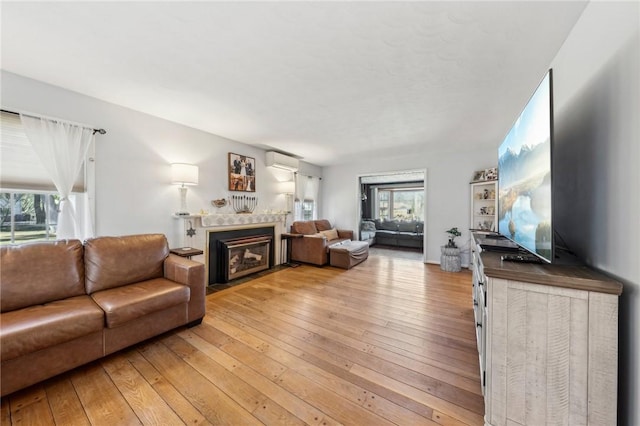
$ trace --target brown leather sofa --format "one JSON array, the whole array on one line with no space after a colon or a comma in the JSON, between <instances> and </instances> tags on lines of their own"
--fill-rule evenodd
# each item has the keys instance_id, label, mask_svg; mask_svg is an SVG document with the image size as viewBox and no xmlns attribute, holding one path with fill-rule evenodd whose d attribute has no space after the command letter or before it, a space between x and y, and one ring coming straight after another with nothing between
<instances>
[{"instance_id":1,"label":"brown leather sofa","mask_svg":"<svg viewBox=\"0 0 640 426\"><path fill-rule=\"evenodd\" d=\"M329 263L329 249L331 245L353 239L353 231L349 230L339 230L333 228L328 220L313 220L311 221L297 221L292 224L290 230L292 234L301 234L300 238L293 238L288 241L291 243L291 260L293 261L313 264L321 266Z\"/></svg>"},{"instance_id":2,"label":"brown leather sofa","mask_svg":"<svg viewBox=\"0 0 640 426\"><path fill-rule=\"evenodd\" d=\"M182 325L195 325L200 323L205 313L205 280L203 264L170 254L166 238L161 233L118 237L101 237L89 240L83 245L78 239L5 246L0 249L0 312L1 392L3 396L131 345Z\"/></svg>"}]
</instances>

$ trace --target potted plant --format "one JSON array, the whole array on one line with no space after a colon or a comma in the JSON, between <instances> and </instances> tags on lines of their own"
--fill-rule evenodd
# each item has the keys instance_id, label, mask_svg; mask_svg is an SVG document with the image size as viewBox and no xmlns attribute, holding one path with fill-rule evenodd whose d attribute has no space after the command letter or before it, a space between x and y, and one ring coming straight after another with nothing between
<instances>
[{"instance_id":1,"label":"potted plant","mask_svg":"<svg viewBox=\"0 0 640 426\"><path fill-rule=\"evenodd\" d=\"M446 233L449 234L447 246L446 244L447 249L448 248L457 248L457 246L455 242L455 238L460 236L462 235L460 231L459 231L457 227L454 227L446 231Z\"/></svg>"},{"instance_id":2,"label":"potted plant","mask_svg":"<svg viewBox=\"0 0 640 426\"><path fill-rule=\"evenodd\" d=\"M448 241L447 245L441 247L441 261L440 266L442 270L449 272L457 272L461 270L461 265L460 250L455 242L455 238L462 235L456 226L446 231L448 235Z\"/></svg>"}]
</instances>

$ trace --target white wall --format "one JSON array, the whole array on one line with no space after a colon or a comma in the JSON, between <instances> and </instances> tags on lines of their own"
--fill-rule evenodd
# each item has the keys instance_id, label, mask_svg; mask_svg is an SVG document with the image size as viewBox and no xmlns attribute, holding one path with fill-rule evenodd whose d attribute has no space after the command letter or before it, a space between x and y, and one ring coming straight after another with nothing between
<instances>
[{"instance_id":1,"label":"white wall","mask_svg":"<svg viewBox=\"0 0 640 426\"><path fill-rule=\"evenodd\" d=\"M636 2L591 2L550 65L554 70L555 138L554 145L554 225L569 247L590 264L622 281L625 287L620 300L619 331L619 424L640 425L640 337L640 21L640 4ZM472 171L495 165L495 152L480 150L476 152L452 153L413 153L393 158L357 161L344 165L325 168L323 215L340 226L354 229L358 226L357 208L358 198L357 175L411 169L428 169L427 208L427 260L438 262L439 248L446 240L444 231L452 226L466 229L468 225L469 205L468 184Z\"/></svg>"},{"instance_id":2,"label":"white wall","mask_svg":"<svg viewBox=\"0 0 640 426\"><path fill-rule=\"evenodd\" d=\"M212 199L225 198L232 194L256 195L260 201L256 211L285 209L285 196L278 193L278 180L290 179L290 173L282 172L266 167L264 150L207 133L14 74L2 71L1 92L2 109L25 111L66 120L83 123L106 129L107 135L96 135L96 235L118 235L157 232L166 234L172 247L182 245L180 222L172 218L172 214L179 209L180 202L177 187L171 184L170 162L192 163L199 166L199 185L188 189L187 202L190 212L197 212L201 209L217 211L210 203ZM229 192L226 168L228 152L255 157L257 170L256 193ZM301 171L318 176L321 169L302 162Z\"/></svg>"},{"instance_id":3,"label":"white wall","mask_svg":"<svg viewBox=\"0 0 640 426\"><path fill-rule=\"evenodd\" d=\"M590 264L622 281L625 286L620 300L619 329L619 424L640 425L640 276L640 3L590 2L551 65L554 71L555 138L554 145L554 226L571 249Z\"/></svg>"},{"instance_id":4,"label":"white wall","mask_svg":"<svg viewBox=\"0 0 640 426\"><path fill-rule=\"evenodd\" d=\"M358 179L359 175L393 172L408 170L426 170L427 212L425 223L425 231L427 240L426 251L426 261L440 263L440 247L447 242L446 230L457 226L464 234L456 240L460 247L468 250L470 216L470 192L469 183L473 175L473 171L497 166L497 150L487 150L483 149L461 153L457 152L412 152L394 157L372 159L324 168L323 193L324 202L321 216L342 228L358 230L359 224L358 210L360 200ZM463 258L463 264L468 265L468 251Z\"/></svg>"}]
</instances>

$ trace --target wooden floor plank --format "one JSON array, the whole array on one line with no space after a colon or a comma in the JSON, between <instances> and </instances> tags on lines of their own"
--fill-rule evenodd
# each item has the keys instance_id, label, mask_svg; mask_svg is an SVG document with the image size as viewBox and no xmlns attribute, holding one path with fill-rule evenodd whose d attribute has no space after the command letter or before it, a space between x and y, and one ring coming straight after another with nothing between
<instances>
[{"instance_id":1,"label":"wooden floor plank","mask_svg":"<svg viewBox=\"0 0 640 426\"><path fill-rule=\"evenodd\" d=\"M163 399L175 412L185 424L194 425L202 425L211 424L201 413L197 408L193 405L150 363L136 350L126 352L127 358L132 365L149 383Z\"/></svg>"},{"instance_id":2,"label":"wooden floor plank","mask_svg":"<svg viewBox=\"0 0 640 426\"><path fill-rule=\"evenodd\" d=\"M142 355L151 363L156 366L161 373L213 424L261 424L258 420L254 417L237 402L233 400L194 369L168 349L163 343L155 342L144 347L141 351Z\"/></svg>"},{"instance_id":3,"label":"wooden floor plank","mask_svg":"<svg viewBox=\"0 0 640 426\"><path fill-rule=\"evenodd\" d=\"M144 424L155 424L178 425L185 424L145 379L129 362L124 355L116 355L103 360L101 364L109 376L140 420Z\"/></svg>"},{"instance_id":4,"label":"wooden floor plank","mask_svg":"<svg viewBox=\"0 0 640 426\"><path fill-rule=\"evenodd\" d=\"M471 273L445 273L438 266L372 253L366 261L349 270L303 265L297 268L285 268L207 296L206 315L201 326L178 329L1 399L1 426L30 424L55 425L154 424L243 424L290 425L395 424L483 425L483 412L471 295Z\"/></svg>"},{"instance_id":5,"label":"wooden floor plank","mask_svg":"<svg viewBox=\"0 0 640 426\"><path fill-rule=\"evenodd\" d=\"M82 426L90 424L82 405L69 378L65 376L60 376L44 383L44 386L49 404L51 408L55 423L59 425L67 425Z\"/></svg>"},{"instance_id":6,"label":"wooden floor plank","mask_svg":"<svg viewBox=\"0 0 640 426\"><path fill-rule=\"evenodd\" d=\"M71 374L71 380L78 396L89 419L92 424L118 424L137 425L142 424L132 409L102 367L97 361L93 363L75 370Z\"/></svg>"}]
</instances>

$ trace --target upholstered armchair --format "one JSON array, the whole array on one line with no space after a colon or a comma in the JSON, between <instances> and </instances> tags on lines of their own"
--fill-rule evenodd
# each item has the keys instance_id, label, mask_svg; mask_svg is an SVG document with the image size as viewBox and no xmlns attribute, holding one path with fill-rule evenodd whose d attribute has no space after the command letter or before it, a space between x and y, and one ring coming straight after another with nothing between
<instances>
[{"instance_id":1,"label":"upholstered armchair","mask_svg":"<svg viewBox=\"0 0 640 426\"><path fill-rule=\"evenodd\" d=\"M293 238L289 240L291 247L291 260L299 262L315 264L321 266L329 263L329 247L334 244L353 239L353 231L349 230L340 230L333 228L328 220L315 220L313 221L296 221L291 226L291 233L302 235L298 238Z\"/></svg>"}]
</instances>

